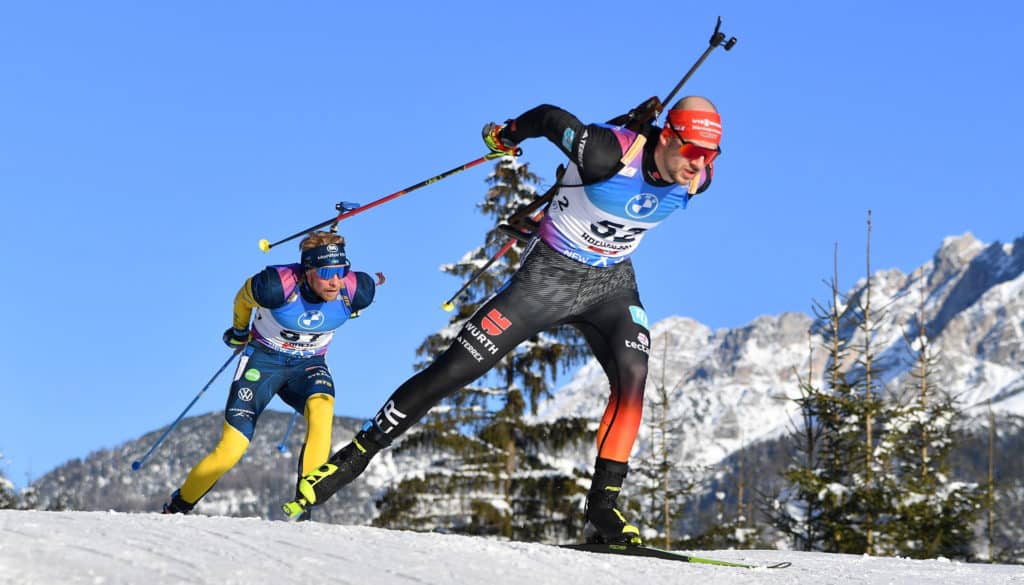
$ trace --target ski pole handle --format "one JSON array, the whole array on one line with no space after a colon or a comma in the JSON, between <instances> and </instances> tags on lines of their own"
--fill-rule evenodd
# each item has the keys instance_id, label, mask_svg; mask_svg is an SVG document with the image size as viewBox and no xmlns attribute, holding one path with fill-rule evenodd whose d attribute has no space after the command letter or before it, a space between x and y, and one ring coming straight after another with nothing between
<instances>
[{"instance_id":1,"label":"ski pole handle","mask_svg":"<svg viewBox=\"0 0 1024 585\"><path fill-rule=\"evenodd\" d=\"M736 37L732 37L728 40L725 40L725 34L720 32L722 21L721 17L718 17L715 29L709 41L709 46L685 75L665 98L661 102L661 106L665 108L688 80L696 71L699 67L707 58L716 47L721 46L727 51L731 50L737 41ZM655 120L661 112L660 107L654 116Z\"/></svg>"}]
</instances>

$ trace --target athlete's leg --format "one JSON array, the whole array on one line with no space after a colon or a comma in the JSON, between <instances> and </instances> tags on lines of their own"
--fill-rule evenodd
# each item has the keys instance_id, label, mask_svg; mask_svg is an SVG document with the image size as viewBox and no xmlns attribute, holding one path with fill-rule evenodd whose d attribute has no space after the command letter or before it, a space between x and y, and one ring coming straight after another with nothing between
<instances>
[{"instance_id":1,"label":"athlete's leg","mask_svg":"<svg viewBox=\"0 0 1024 585\"><path fill-rule=\"evenodd\" d=\"M225 410L225 419L220 440L212 452L195 465L188 475L184 483L175 495L179 507L186 506L190 510L215 484L220 478L238 462L247 449L253 435L257 418L275 394L275 386L281 382L281 377L275 374L272 364L267 361L263 352L249 350L250 355L242 357L231 386Z\"/></svg>"},{"instance_id":2,"label":"athlete's leg","mask_svg":"<svg viewBox=\"0 0 1024 585\"><path fill-rule=\"evenodd\" d=\"M598 457L620 462L628 461L641 422L650 343L645 314L637 296L633 294L608 301L588 311L582 323L578 325L609 379L610 389L609 400L596 436Z\"/></svg>"},{"instance_id":3,"label":"athlete's leg","mask_svg":"<svg viewBox=\"0 0 1024 585\"><path fill-rule=\"evenodd\" d=\"M638 528L629 523L617 507L617 499L628 470L627 460L634 444L641 420L649 349L649 334L646 324L646 317L637 295L633 293L600 304L587 311L577 326L583 334L609 379L610 387L609 401L598 429L595 471L587 499L586 513L587 523L587 537L589 541L635 544L641 543Z\"/></svg>"},{"instance_id":4,"label":"athlete's leg","mask_svg":"<svg viewBox=\"0 0 1024 585\"><path fill-rule=\"evenodd\" d=\"M299 365L290 365L287 382L278 394L282 400L304 416L307 426L304 444L300 456L299 477L312 471L324 463L330 454L332 428L334 409L334 382L324 358L319 356L303 360Z\"/></svg>"},{"instance_id":5,"label":"athlete's leg","mask_svg":"<svg viewBox=\"0 0 1024 585\"><path fill-rule=\"evenodd\" d=\"M302 412L307 424L306 434L298 460L295 498L301 497L300 486L303 477L324 464L330 454L334 407L334 382L322 355L304 360L290 367L288 382L278 395L298 412ZM298 519L302 521L311 519L311 512L307 509Z\"/></svg>"},{"instance_id":6,"label":"athlete's leg","mask_svg":"<svg viewBox=\"0 0 1024 585\"><path fill-rule=\"evenodd\" d=\"M250 439L225 421L223 424L222 435L217 445L209 454L193 467L179 491L180 497L186 502L193 505L207 493L220 478L238 462L247 449Z\"/></svg>"},{"instance_id":7,"label":"athlete's leg","mask_svg":"<svg viewBox=\"0 0 1024 585\"><path fill-rule=\"evenodd\" d=\"M333 417L334 413L334 397L326 394L316 394L307 400L304 414L307 424L307 431L301 457L300 476L309 473L324 463L328 458L330 454Z\"/></svg>"},{"instance_id":8,"label":"athlete's leg","mask_svg":"<svg viewBox=\"0 0 1024 585\"><path fill-rule=\"evenodd\" d=\"M307 504L321 504L339 489L360 475L374 455L417 422L439 401L483 375L518 344L539 331L558 324L564 317L573 298L570 290L563 299L537 286L538 279L520 278L521 270L507 287L499 292L468 319L450 347L433 361L431 365L402 384L388 399L372 420L367 422L351 443L330 457L328 463L305 477L300 483L300 491Z\"/></svg>"},{"instance_id":9,"label":"athlete's leg","mask_svg":"<svg viewBox=\"0 0 1024 585\"><path fill-rule=\"evenodd\" d=\"M484 304L465 324L451 345L428 366L401 385L386 401L372 421L388 439L396 438L421 419L435 404L488 372L495 364L524 340L542 330L557 324L564 314L547 308L537 300L524 296L519 288L509 287Z\"/></svg>"}]
</instances>

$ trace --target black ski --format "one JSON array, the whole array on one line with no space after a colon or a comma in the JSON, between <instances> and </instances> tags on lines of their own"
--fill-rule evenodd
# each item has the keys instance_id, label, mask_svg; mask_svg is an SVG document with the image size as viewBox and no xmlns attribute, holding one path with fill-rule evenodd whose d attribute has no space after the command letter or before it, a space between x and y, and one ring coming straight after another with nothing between
<instances>
[{"instance_id":1,"label":"black ski","mask_svg":"<svg viewBox=\"0 0 1024 585\"><path fill-rule=\"evenodd\" d=\"M682 562L752 569L756 568L779 569L789 567L791 562L781 562L770 565L756 565L712 559L668 551L654 547L639 545L582 544L567 544L558 546L566 549L605 554L614 554L647 557Z\"/></svg>"}]
</instances>

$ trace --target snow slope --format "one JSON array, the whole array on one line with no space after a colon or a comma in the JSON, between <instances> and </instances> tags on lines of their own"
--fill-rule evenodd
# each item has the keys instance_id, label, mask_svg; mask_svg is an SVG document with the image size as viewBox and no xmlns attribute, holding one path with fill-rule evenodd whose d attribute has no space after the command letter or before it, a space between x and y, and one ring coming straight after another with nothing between
<instances>
[{"instance_id":1,"label":"snow slope","mask_svg":"<svg viewBox=\"0 0 1024 585\"><path fill-rule=\"evenodd\" d=\"M538 544L509 542L452 535L391 531L366 527L308 523L298 524L239 518L91 512L51 512L0 510L0 585L130 584L135 585L206 584L224 585L395 584L442 585L467 584L510 585L601 585L691 583L782 585L872 585L909 584L978 585L1024 584L1024 566L978 565L940 560L921 561L780 551L701 551L704 556L743 562L768 563L789 559L794 566L780 570L728 568L575 552Z\"/></svg>"}]
</instances>

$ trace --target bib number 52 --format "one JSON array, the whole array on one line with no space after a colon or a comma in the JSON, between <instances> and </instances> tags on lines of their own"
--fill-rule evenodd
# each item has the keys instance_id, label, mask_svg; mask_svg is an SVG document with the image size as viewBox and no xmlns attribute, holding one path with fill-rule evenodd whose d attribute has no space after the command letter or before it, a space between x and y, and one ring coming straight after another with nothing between
<instances>
[{"instance_id":1,"label":"bib number 52","mask_svg":"<svg viewBox=\"0 0 1024 585\"><path fill-rule=\"evenodd\" d=\"M647 228L633 227L624 230L625 225L607 220L603 220L596 223L591 224L590 229L592 234L602 239L620 243L628 243L633 241L641 234L647 230Z\"/></svg>"}]
</instances>

